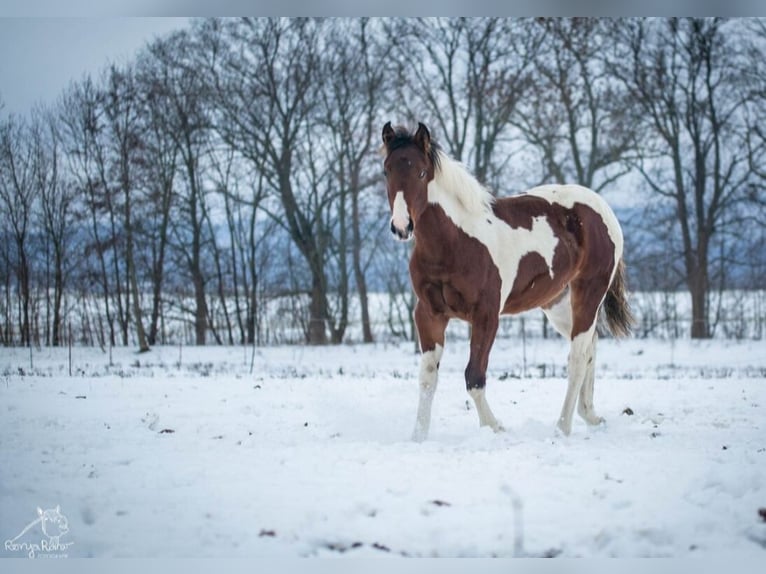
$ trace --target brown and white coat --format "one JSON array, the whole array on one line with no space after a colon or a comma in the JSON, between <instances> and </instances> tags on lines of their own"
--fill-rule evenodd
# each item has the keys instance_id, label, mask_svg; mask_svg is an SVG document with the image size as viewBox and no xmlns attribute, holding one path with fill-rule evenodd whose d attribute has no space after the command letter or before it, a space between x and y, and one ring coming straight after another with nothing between
<instances>
[{"instance_id":1,"label":"brown and white coat","mask_svg":"<svg viewBox=\"0 0 766 574\"><path fill-rule=\"evenodd\" d=\"M557 330L571 341L568 375L569 385L557 426L567 435L571 430L573 409L579 395L578 412L589 425L603 422L593 409L593 391L596 324L603 303L609 328L617 335L627 334L632 320L626 301L622 260L623 240L620 225L607 203L593 191L577 185L551 185L538 187L513 197L496 199L458 162L448 157L432 140L423 123L413 135L401 127L394 129L388 122L383 130L387 192L392 212L391 231L400 239L416 238L409 267L413 287L418 299L414 314L422 352L418 414L413 439L426 439L447 323L455 317L472 323L470 359L465 372L466 386L477 407L481 425L503 429L488 406L485 395L486 373L490 351L498 328L499 316L541 307Z\"/></svg>"}]
</instances>

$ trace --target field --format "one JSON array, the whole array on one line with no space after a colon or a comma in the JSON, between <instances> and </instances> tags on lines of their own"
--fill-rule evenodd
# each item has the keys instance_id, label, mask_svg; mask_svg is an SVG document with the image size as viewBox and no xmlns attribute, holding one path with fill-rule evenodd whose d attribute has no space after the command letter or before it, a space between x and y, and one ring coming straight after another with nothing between
<instances>
[{"instance_id":1,"label":"field","mask_svg":"<svg viewBox=\"0 0 766 574\"><path fill-rule=\"evenodd\" d=\"M481 428L462 382L468 343L449 340L442 363L429 440L419 445L410 441L417 400L418 358L410 344L310 348L291 346L257 349L251 374L250 351L242 348L163 347L142 355L120 348L112 356L93 349L73 348L71 366L65 350L0 349L0 541L4 542L0 556L139 557L367 557L371 556L566 557L766 557L766 519L758 514L766 505L766 344L762 341L601 341L597 359L596 408L608 423L590 429L576 416L572 436L562 438L554 429L565 391L566 344L561 340L528 341L524 360L519 340L498 340L489 361L488 400L507 431L498 435ZM62 516L57 539L43 531L37 508Z\"/></svg>"}]
</instances>

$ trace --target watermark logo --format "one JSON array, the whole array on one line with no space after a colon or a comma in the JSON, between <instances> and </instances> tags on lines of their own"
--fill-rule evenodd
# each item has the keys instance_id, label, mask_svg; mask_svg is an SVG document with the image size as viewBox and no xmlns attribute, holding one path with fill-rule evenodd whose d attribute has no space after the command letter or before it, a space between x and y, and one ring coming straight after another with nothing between
<instances>
[{"instance_id":1,"label":"watermark logo","mask_svg":"<svg viewBox=\"0 0 766 574\"><path fill-rule=\"evenodd\" d=\"M5 540L4 547L6 551L16 553L26 553L29 558L68 558L67 549L75 543L60 540L69 533L68 521L65 515L61 513L60 506L54 508L45 510L37 508L38 517L21 530L14 538ZM39 530L35 527L40 526Z\"/></svg>"}]
</instances>

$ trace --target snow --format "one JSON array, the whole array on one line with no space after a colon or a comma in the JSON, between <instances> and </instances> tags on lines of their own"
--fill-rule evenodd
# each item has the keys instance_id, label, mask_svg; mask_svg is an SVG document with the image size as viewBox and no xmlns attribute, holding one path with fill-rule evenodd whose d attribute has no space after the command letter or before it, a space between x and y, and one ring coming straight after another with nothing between
<instances>
[{"instance_id":1,"label":"snow","mask_svg":"<svg viewBox=\"0 0 766 574\"><path fill-rule=\"evenodd\" d=\"M139 356L129 349L115 349L112 358L98 350L74 348L70 377L67 350L35 350L19 349L0 349L0 532L1 556L25 556L6 544L37 518L37 509L61 509L70 530L59 538L68 557L360 557L383 556L740 557L762 559L766 554L766 523L757 512L766 505L766 347L763 342L600 340L598 349L595 406L607 425L590 429L576 415L571 437L560 436L554 428L565 393L566 344L562 339L521 341L497 340L488 372L488 402L507 430L498 434L482 428L462 382L469 344L462 340L448 340L442 360L429 439L421 444L410 441L417 404L418 358L411 343L323 348L281 347L257 349L252 375L248 348L164 347ZM39 543L48 539L37 524L15 542Z\"/></svg>"}]
</instances>

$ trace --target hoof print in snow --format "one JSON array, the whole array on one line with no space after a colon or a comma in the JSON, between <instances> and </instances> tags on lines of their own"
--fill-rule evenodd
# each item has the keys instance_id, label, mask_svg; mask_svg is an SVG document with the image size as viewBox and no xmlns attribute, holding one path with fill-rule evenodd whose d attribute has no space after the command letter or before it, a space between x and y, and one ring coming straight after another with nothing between
<instances>
[{"instance_id":1,"label":"hoof print in snow","mask_svg":"<svg viewBox=\"0 0 766 574\"><path fill-rule=\"evenodd\" d=\"M74 397L76 398L74 399L84 399L88 398L84 395L78 395Z\"/></svg>"},{"instance_id":2,"label":"hoof print in snow","mask_svg":"<svg viewBox=\"0 0 766 574\"><path fill-rule=\"evenodd\" d=\"M634 411L629 407L627 407L622 411L622 415L623 414L630 416L634 415Z\"/></svg>"},{"instance_id":3,"label":"hoof print in snow","mask_svg":"<svg viewBox=\"0 0 766 574\"><path fill-rule=\"evenodd\" d=\"M147 412L141 420L144 425L150 430L155 430L157 426L159 419L159 415L155 413L151 412Z\"/></svg>"},{"instance_id":4,"label":"hoof print in snow","mask_svg":"<svg viewBox=\"0 0 766 574\"><path fill-rule=\"evenodd\" d=\"M762 521L766 522L766 507L763 507L758 509L758 514L760 517Z\"/></svg>"},{"instance_id":5,"label":"hoof print in snow","mask_svg":"<svg viewBox=\"0 0 766 574\"><path fill-rule=\"evenodd\" d=\"M259 533L259 537L276 537L276 534L274 530L268 530L262 529Z\"/></svg>"},{"instance_id":6,"label":"hoof print in snow","mask_svg":"<svg viewBox=\"0 0 766 574\"><path fill-rule=\"evenodd\" d=\"M431 501L431 505L432 504L439 507L447 506L448 507L452 505L448 502L441 500L437 499L435 499Z\"/></svg>"},{"instance_id":7,"label":"hoof print in snow","mask_svg":"<svg viewBox=\"0 0 766 574\"><path fill-rule=\"evenodd\" d=\"M159 434L170 434L175 433L175 431L174 429L166 428L159 431Z\"/></svg>"},{"instance_id":8,"label":"hoof print in snow","mask_svg":"<svg viewBox=\"0 0 766 574\"><path fill-rule=\"evenodd\" d=\"M376 542L376 543L371 544L373 548L384 552L391 552L391 549L384 545Z\"/></svg>"}]
</instances>

